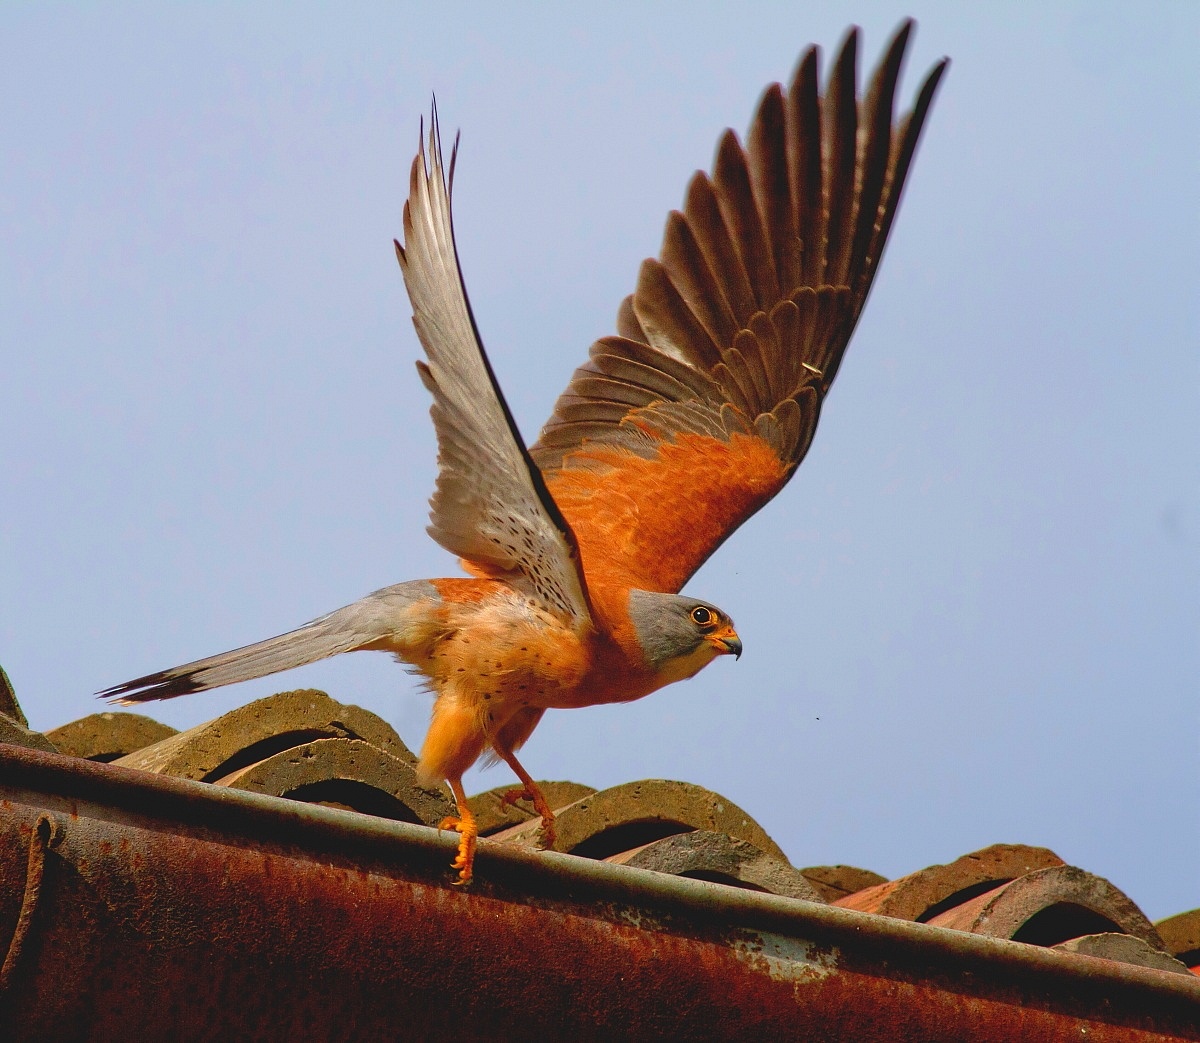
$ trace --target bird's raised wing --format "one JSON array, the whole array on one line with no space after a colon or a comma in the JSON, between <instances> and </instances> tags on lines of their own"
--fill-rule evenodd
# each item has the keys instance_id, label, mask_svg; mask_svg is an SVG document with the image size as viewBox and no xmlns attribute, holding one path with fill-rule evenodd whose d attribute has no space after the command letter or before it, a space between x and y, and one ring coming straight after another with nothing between
<instances>
[{"instance_id":1,"label":"bird's raised wing","mask_svg":"<svg viewBox=\"0 0 1200 1043\"><path fill-rule=\"evenodd\" d=\"M777 84L765 91L744 147L730 130L719 143L713 175L695 174L682 211L671 212L659 260L644 261L636 290L619 309L618 335L598 341L563 393L531 453L576 537L591 580L675 592L725 539L784 486L810 446L822 404L869 292L920 133L946 62L937 63L924 81L912 111L893 124L894 94L912 23L907 21L892 40L861 102L856 97L857 29L850 32L836 60L825 96L818 90L818 50L803 55L789 89Z\"/></svg>"},{"instance_id":2,"label":"bird's raised wing","mask_svg":"<svg viewBox=\"0 0 1200 1043\"><path fill-rule=\"evenodd\" d=\"M590 610L574 535L550 495L521 438L484 352L461 277L453 234L450 196L458 142L451 156L449 180L445 177L435 108L431 121L428 157L423 139L411 171L409 199L404 206L404 245L395 245L413 309L413 321L429 362L418 364L419 374L435 400L431 411L439 446L439 474L431 505L430 533L437 542L486 574L505 578L516 588L535 597L549 610L581 626L590 623Z\"/></svg>"}]
</instances>

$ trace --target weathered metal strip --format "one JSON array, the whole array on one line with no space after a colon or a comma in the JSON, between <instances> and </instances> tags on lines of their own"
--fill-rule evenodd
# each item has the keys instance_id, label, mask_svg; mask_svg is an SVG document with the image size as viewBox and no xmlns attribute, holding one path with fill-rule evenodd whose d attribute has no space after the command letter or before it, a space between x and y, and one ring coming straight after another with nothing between
<instances>
[{"instance_id":1,"label":"weathered metal strip","mask_svg":"<svg viewBox=\"0 0 1200 1043\"><path fill-rule=\"evenodd\" d=\"M454 836L422 827L11 747L0 747L0 950L13 938L26 888L31 831L49 819L57 842L44 852L38 903L25 926L21 952L0 1001L0 1037L27 1039L529 1039L647 1039L1059 1040L1200 1039L1200 983L1178 975L567 856L481 843L476 883L467 891L450 885Z\"/></svg>"}]
</instances>

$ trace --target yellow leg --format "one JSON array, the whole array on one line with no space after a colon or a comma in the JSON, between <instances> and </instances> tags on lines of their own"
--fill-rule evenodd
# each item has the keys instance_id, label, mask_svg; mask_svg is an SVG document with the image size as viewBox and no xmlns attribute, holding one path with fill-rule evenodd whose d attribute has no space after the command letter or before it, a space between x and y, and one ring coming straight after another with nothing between
<instances>
[{"instance_id":1,"label":"yellow leg","mask_svg":"<svg viewBox=\"0 0 1200 1043\"><path fill-rule=\"evenodd\" d=\"M519 762L513 752L494 745L495 752L508 764L523 784L523 788L509 791L502 798L502 804L514 804L519 799L531 800L542 821L539 840L543 848L552 848L556 840L555 817L545 797L532 778Z\"/></svg>"},{"instance_id":2,"label":"yellow leg","mask_svg":"<svg viewBox=\"0 0 1200 1043\"><path fill-rule=\"evenodd\" d=\"M468 805L461 778L452 778L447 780L455 797L458 813L457 817L448 817L439 824L439 829L455 829L461 834L457 856L452 864L452 868L460 872L455 884L466 885L472 880L474 858L478 833L477 822Z\"/></svg>"}]
</instances>

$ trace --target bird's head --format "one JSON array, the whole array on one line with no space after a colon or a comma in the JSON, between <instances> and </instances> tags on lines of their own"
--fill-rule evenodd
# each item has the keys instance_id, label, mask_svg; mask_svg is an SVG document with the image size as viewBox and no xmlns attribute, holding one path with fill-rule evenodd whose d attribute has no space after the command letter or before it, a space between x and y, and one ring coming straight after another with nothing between
<instances>
[{"instance_id":1,"label":"bird's head","mask_svg":"<svg viewBox=\"0 0 1200 1043\"><path fill-rule=\"evenodd\" d=\"M630 592L629 616L646 662L664 684L691 677L718 656L730 654L740 658L742 644L729 617L714 605L692 597L639 590Z\"/></svg>"}]
</instances>

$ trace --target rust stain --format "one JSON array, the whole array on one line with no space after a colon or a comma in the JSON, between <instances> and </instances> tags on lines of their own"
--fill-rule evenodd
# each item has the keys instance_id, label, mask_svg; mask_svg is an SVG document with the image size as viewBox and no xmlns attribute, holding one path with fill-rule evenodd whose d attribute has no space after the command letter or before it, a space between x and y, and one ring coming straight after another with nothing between
<instances>
[{"instance_id":1,"label":"rust stain","mask_svg":"<svg viewBox=\"0 0 1200 1043\"><path fill-rule=\"evenodd\" d=\"M0 951L8 945L25 884L31 830L42 816L57 816L59 841L42 868L41 894L0 1006L2 1038L235 1038L604 1039L625 1038L873 1040L1141 1040L1200 1037L1200 984L1188 978L1094 960L560 855L536 855L482 843L477 886L468 891L449 886L444 864L453 839L434 830L38 753L0 748ZM77 820L61 814L67 805L78 805Z\"/></svg>"}]
</instances>

